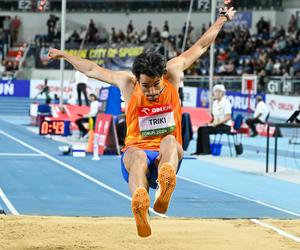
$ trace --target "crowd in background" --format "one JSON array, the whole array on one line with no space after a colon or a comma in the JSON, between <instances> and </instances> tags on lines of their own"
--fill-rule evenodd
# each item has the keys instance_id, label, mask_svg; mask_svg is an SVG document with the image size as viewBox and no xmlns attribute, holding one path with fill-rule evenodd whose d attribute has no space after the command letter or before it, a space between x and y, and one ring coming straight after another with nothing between
<instances>
[{"instance_id":1,"label":"crowd in background","mask_svg":"<svg viewBox=\"0 0 300 250\"><path fill-rule=\"evenodd\" d=\"M256 25L257 33L251 34L250 29L238 26L230 29L223 29L220 33L216 41L215 58L215 75L241 75L245 73L254 74L261 76L300 76L300 27L297 27L297 18L292 14L287 31L283 26L279 27L271 27L269 22L265 21L263 16ZM81 43L84 38L86 44L116 43L125 44L144 44L146 43L163 44L163 53L170 58L174 57L180 53L185 32L186 24L183 25L180 34L174 34L170 33L169 23L166 20L161 28L154 27L150 20L144 30L137 32L131 19L126 30L117 29L112 27L110 33L97 30L95 23L91 20L87 29L82 29L80 33L75 30L67 41L70 43ZM208 75L209 69L209 54L207 53L192 66L186 73L190 75ZM188 26L187 48L197 41L198 37L204 34L210 24L201 26L200 32L190 22Z\"/></svg>"},{"instance_id":2,"label":"crowd in background","mask_svg":"<svg viewBox=\"0 0 300 250\"><path fill-rule=\"evenodd\" d=\"M230 29L223 29L216 40L215 53L215 75L241 75L245 73L256 74L263 77L271 75L280 76L300 76L300 27L297 27L297 19L295 15L292 15L287 30L282 27L271 27L269 22L265 21L263 17L256 23L257 33L252 34L248 28L238 26ZM161 52L165 54L168 58L172 58L180 53L187 24L183 24L180 34L172 34L167 20L159 27L154 26L150 20L143 30L137 31L132 20L128 23L126 31L113 26L109 32L103 28L98 27L92 19L89 24L79 30L74 30L67 38L67 44L74 44L79 47L82 45L96 45L109 43L120 44L160 44L162 48ZM59 42L61 34L59 22L59 18L54 15L50 15L47 24L47 35L38 35L34 38L37 46L47 46L54 42ZM0 32L0 43L7 39L7 33L12 38L11 41L17 41L18 37L18 31L21 23L17 16L12 20L7 19ZM186 71L186 75L208 75L209 69L209 54L208 52ZM205 24L201 27L196 27L190 22L188 26L186 49L199 39L205 32L211 23ZM17 67L13 62L4 62L4 66L10 69Z\"/></svg>"}]
</instances>

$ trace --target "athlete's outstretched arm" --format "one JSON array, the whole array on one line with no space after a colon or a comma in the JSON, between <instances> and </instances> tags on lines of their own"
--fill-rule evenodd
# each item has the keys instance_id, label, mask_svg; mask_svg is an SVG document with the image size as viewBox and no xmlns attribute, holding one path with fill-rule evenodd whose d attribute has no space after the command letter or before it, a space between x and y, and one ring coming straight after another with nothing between
<instances>
[{"instance_id":1,"label":"athlete's outstretched arm","mask_svg":"<svg viewBox=\"0 0 300 250\"><path fill-rule=\"evenodd\" d=\"M125 71L114 71L103 68L98 65L90 60L82 59L76 56L70 55L64 51L59 50L57 49L51 48L49 51L48 58L51 59L64 59L74 66L75 69L83 73L89 77L92 78L105 82L109 83L118 87L122 89L126 83L128 83L133 76L134 75L129 72Z\"/></svg>"},{"instance_id":2,"label":"athlete's outstretched arm","mask_svg":"<svg viewBox=\"0 0 300 250\"><path fill-rule=\"evenodd\" d=\"M227 20L227 16L220 16L216 21L194 45L179 56L172 59L167 63L167 68L168 74L172 79L174 74L176 75L187 69L203 54L204 54L209 47L214 41L220 31ZM233 18L236 12L232 6L229 10L225 9L229 20Z\"/></svg>"}]
</instances>

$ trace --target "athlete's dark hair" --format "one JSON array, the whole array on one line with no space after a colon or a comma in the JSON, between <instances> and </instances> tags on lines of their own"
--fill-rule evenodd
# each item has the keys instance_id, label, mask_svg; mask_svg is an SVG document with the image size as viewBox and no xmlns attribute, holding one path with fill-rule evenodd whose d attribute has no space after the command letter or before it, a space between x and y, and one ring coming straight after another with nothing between
<instances>
[{"instance_id":1,"label":"athlete's dark hair","mask_svg":"<svg viewBox=\"0 0 300 250\"><path fill-rule=\"evenodd\" d=\"M139 81L141 73L142 74L144 74L150 77L160 77L164 74L166 73L166 59L160 54L156 52L143 52L143 53L136 57L134 62L133 64L132 71L135 76Z\"/></svg>"}]
</instances>

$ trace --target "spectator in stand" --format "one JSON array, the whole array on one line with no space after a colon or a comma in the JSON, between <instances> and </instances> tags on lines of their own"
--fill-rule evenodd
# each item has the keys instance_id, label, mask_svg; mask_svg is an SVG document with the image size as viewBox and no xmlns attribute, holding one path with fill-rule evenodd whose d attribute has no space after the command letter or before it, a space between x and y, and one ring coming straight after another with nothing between
<instances>
[{"instance_id":1,"label":"spectator in stand","mask_svg":"<svg viewBox=\"0 0 300 250\"><path fill-rule=\"evenodd\" d=\"M113 28L112 26L111 31L111 42L113 43L117 43L118 39L117 34L114 26Z\"/></svg>"},{"instance_id":2,"label":"spectator in stand","mask_svg":"<svg viewBox=\"0 0 300 250\"><path fill-rule=\"evenodd\" d=\"M194 30L194 26L193 26L191 21L189 21L188 32L188 34L192 34L190 33Z\"/></svg>"},{"instance_id":3,"label":"spectator in stand","mask_svg":"<svg viewBox=\"0 0 300 250\"><path fill-rule=\"evenodd\" d=\"M291 18L288 25L288 32L290 33L294 33L297 29L297 19L295 15L293 14L291 17Z\"/></svg>"},{"instance_id":4,"label":"spectator in stand","mask_svg":"<svg viewBox=\"0 0 300 250\"><path fill-rule=\"evenodd\" d=\"M228 59L234 62L234 63L238 61L239 57L239 55L236 51L234 44L233 46L230 46L230 49L228 57L230 58Z\"/></svg>"},{"instance_id":5,"label":"spectator in stand","mask_svg":"<svg viewBox=\"0 0 300 250\"><path fill-rule=\"evenodd\" d=\"M6 61L5 62L5 68L6 70L4 71L10 72L14 71L14 65L12 61L10 60Z\"/></svg>"},{"instance_id":6,"label":"spectator in stand","mask_svg":"<svg viewBox=\"0 0 300 250\"><path fill-rule=\"evenodd\" d=\"M76 31L78 30L74 30L70 37L69 38L67 42L70 43L79 43L80 41L80 36L78 32Z\"/></svg>"},{"instance_id":7,"label":"spectator in stand","mask_svg":"<svg viewBox=\"0 0 300 250\"><path fill-rule=\"evenodd\" d=\"M152 22L150 21L148 21L147 32L147 37L149 41L150 41L152 34L152 30L153 26L152 28Z\"/></svg>"},{"instance_id":8,"label":"spectator in stand","mask_svg":"<svg viewBox=\"0 0 300 250\"><path fill-rule=\"evenodd\" d=\"M159 43L160 41L161 36L160 32L157 27L155 27L153 32L152 35L151 41L154 43Z\"/></svg>"},{"instance_id":9,"label":"spectator in stand","mask_svg":"<svg viewBox=\"0 0 300 250\"><path fill-rule=\"evenodd\" d=\"M182 30L182 35L184 36L185 35L186 27L187 23L185 21L184 23L181 30Z\"/></svg>"},{"instance_id":10,"label":"spectator in stand","mask_svg":"<svg viewBox=\"0 0 300 250\"><path fill-rule=\"evenodd\" d=\"M88 133L88 131L84 126L84 124L89 122L89 118L92 118L94 122L93 123L95 127L95 125L96 117L98 113L99 109L99 104L97 96L94 94L90 94L89 97L91 104L89 113L83 117L76 120L75 122L78 127L80 131L81 137L85 137Z\"/></svg>"},{"instance_id":11,"label":"spectator in stand","mask_svg":"<svg viewBox=\"0 0 300 250\"><path fill-rule=\"evenodd\" d=\"M54 38L55 34L57 21L59 20L59 18L52 14L51 14L47 22L48 32L48 38L49 42L52 42Z\"/></svg>"},{"instance_id":12,"label":"spectator in stand","mask_svg":"<svg viewBox=\"0 0 300 250\"><path fill-rule=\"evenodd\" d=\"M281 36L285 37L286 36L286 32L284 27L282 25L280 29L278 32L278 36L280 37Z\"/></svg>"},{"instance_id":13,"label":"spectator in stand","mask_svg":"<svg viewBox=\"0 0 300 250\"><path fill-rule=\"evenodd\" d=\"M167 20L164 22L163 31L167 31L169 33L170 32L169 27L168 21Z\"/></svg>"},{"instance_id":14,"label":"spectator in stand","mask_svg":"<svg viewBox=\"0 0 300 250\"><path fill-rule=\"evenodd\" d=\"M261 96L257 96L256 99L256 106L254 114L252 119L250 118L246 120L246 124L248 125L252 132L251 137L254 137L258 135L256 128L256 124L262 124L266 123L269 114L269 110L267 106L264 102Z\"/></svg>"},{"instance_id":15,"label":"spectator in stand","mask_svg":"<svg viewBox=\"0 0 300 250\"><path fill-rule=\"evenodd\" d=\"M217 60L223 62L227 61L229 56L225 49L221 48L220 51L220 52L217 58L219 59Z\"/></svg>"},{"instance_id":16,"label":"spectator in stand","mask_svg":"<svg viewBox=\"0 0 300 250\"><path fill-rule=\"evenodd\" d=\"M130 20L128 25L127 28L127 36L131 36L129 35L132 34L134 30L134 27L132 23L132 20Z\"/></svg>"},{"instance_id":17,"label":"spectator in stand","mask_svg":"<svg viewBox=\"0 0 300 250\"><path fill-rule=\"evenodd\" d=\"M257 28L257 32L258 34L262 34L264 30L269 30L269 23L264 20L264 17L261 17L261 18L257 24L256 26Z\"/></svg>"},{"instance_id":18,"label":"spectator in stand","mask_svg":"<svg viewBox=\"0 0 300 250\"><path fill-rule=\"evenodd\" d=\"M20 26L21 26L21 22L19 18L17 17L19 16L15 16L13 20L12 21L11 25L12 31L12 39L13 43L19 42L18 41L18 37Z\"/></svg>"},{"instance_id":19,"label":"spectator in stand","mask_svg":"<svg viewBox=\"0 0 300 250\"><path fill-rule=\"evenodd\" d=\"M120 43L124 43L126 38L126 37L123 31L120 29L117 35L117 41Z\"/></svg>"},{"instance_id":20,"label":"spectator in stand","mask_svg":"<svg viewBox=\"0 0 300 250\"><path fill-rule=\"evenodd\" d=\"M139 43L143 43L142 44L147 42L147 35L145 30L142 30L140 34L138 39Z\"/></svg>"},{"instance_id":21,"label":"spectator in stand","mask_svg":"<svg viewBox=\"0 0 300 250\"><path fill-rule=\"evenodd\" d=\"M276 75L281 75L281 63L279 59L277 59L276 58L275 63L273 67L273 74Z\"/></svg>"},{"instance_id":22,"label":"spectator in stand","mask_svg":"<svg viewBox=\"0 0 300 250\"><path fill-rule=\"evenodd\" d=\"M11 42L11 20L10 16L9 16L5 17L5 18L3 22L3 27L5 38L5 42L6 44L10 44Z\"/></svg>"},{"instance_id":23,"label":"spectator in stand","mask_svg":"<svg viewBox=\"0 0 300 250\"><path fill-rule=\"evenodd\" d=\"M237 75L236 74L235 66L233 62L234 61L229 60L231 61L225 63L225 69L226 75L231 76Z\"/></svg>"},{"instance_id":24,"label":"spectator in stand","mask_svg":"<svg viewBox=\"0 0 300 250\"><path fill-rule=\"evenodd\" d=\"M87 42L92 43L96 42L95 41L95 36L98 31L94 22L93 19L90 19L89 26L88 24L87 37Z\"/></svg>"}]
</instances>

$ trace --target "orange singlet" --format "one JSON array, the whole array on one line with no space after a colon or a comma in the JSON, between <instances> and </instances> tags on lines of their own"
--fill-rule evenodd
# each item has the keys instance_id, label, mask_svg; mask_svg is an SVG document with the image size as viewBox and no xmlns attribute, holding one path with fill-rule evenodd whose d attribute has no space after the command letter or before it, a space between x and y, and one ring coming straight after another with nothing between
<instances>
[{"instance_id":1,"label":"orange singlet","mask_svg":"<svg viewBox=\"0 0 300 250\"><path fill-rule=\"evenodd\" d=\"M182 145L181 124L181 107L177 90L170 82L163 78L163 90L159 97L157 102L148 101L144 95L139 84L136 84L134 91L128 105L126 115L127 133L125 141L125 146L122 151L125 152L126 149L133 146L145 150L159 151L161 139L168 134L174 135L177 141Z\"/></svg>"}]
</instances>

